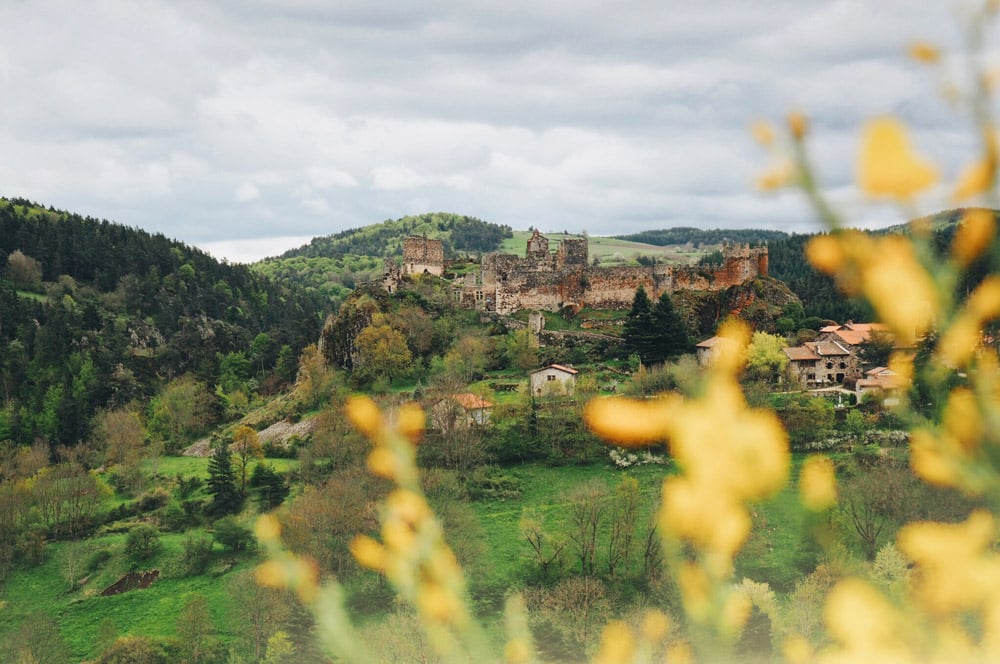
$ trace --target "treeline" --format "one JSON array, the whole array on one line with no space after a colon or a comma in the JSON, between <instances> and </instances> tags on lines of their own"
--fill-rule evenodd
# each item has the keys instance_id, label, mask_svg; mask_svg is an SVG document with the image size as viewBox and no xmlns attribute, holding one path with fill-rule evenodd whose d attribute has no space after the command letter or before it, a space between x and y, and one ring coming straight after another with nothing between
<instances>
[{"instance_id":1,"label":"treeline","mask_svg":"<svg viewBox=\"0 0 1000 664\"><path fill-rule=\"evenodd\" d=\"M201 251L164 237L105 221L44 208L23 199L0 199L0 440L19 445L41 440L52 446L74 446L89 435L91 419L98 410L149 400L168 382L186 375L210 388L223 383L249 385L248 391L293 379L299 350L319 336L323 298L276 282L239 265L221 263ZM274 373L281 363L281 377Z\"/></svg>"},{"instance_id":2,"label":"treeline","mask_svg":"<svg viewBox=\"0 0 1000 664\"><path fill-rule=\"evenodd\" d=\"M489 252L497 249L502 241L513 236L513 231L509 226L493 224L473 217L448 213L427 213L420 215L408 216L395 220L387 220L382 223L344 231L333 235L313 239L310 243L302 247L285 252L279 258L284 259L296 257L342 257L350 254L362 256L383 257L396 257L402 255L403 240L407 237L417 235L442 240L446 256L454 256L459 252Z\"/></svg>"},{"instance_id":3,"label":"treeline","mask_svg":"<svg viewBox=\"0 0 1000 664\"><path fill-rule=\"evenodd\" d=\"M683 245L690 243L694 245L716 245L724 242L742 244L761 244L787 238L788 234L782 231L755 229L701 229L689 227L678 227L669 229L644 231L632 234L613 236L617 239L638 242L660 246Z\"/></svg>"}]
</instances>

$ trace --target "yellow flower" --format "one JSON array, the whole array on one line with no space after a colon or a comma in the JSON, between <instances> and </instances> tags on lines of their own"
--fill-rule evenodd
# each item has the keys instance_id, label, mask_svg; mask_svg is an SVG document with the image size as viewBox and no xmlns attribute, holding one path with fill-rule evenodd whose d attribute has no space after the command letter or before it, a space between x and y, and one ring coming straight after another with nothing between
<instances>
[{"instance_id":1,"label":"yellow flower","mask_svg":"<svg viewBox=\"0 0 1000 664\"><path fill-rule=\"evenodd\" d=\"M954 203L958 203L987 191L992 188L996 173L996 158L984 157L966 167L959 177L951 197Z\"/></svg>"},{"instance_id":2,"label":"yellow flower","mask_svg":"<svg viewBox=\"0 0 1000 664\"><path fill-rule=\"evenodd\" d=\"M726 599L722 613L722 623L725 629L732 635L737 635L741 633L750 615L753 605L749 597L740 593L731 593Z\"/></svg>"},{"instance_id":3,"label":"yellow flower","mask_svg":"<svg viewBox=\"0 0 1000 664\"><path fill-rule=\"evenodd\" d=\"M954 438L963 451L967 453L974 452L979 446L984 433L984 429L975 395L972 391L966 388L956 388L950 393L945 411L943 423L945 428Z\"/></svg>"},{"instance_id":4,"label":"yellow flower","mask_svg":"<svg viewBox=\"0 0 1000 664\"><path fill-rule=\"evenodd\" d=\"M589 428L601 437L626 447L641 447L662 441L666 438L667 428L673 405L676 401L676 397L666 397L658 399L642 401L619 398L610 398L594 399L588 402L584 410L584 418Z\"/></svg>"},{"instance_id":5,"label":"yellow flower","mask_svg":"<svg viewBox=\"0 0 1000 664\"><path fill-rule=\"evenodd\" d=\"M384 569L386 565L386 552L384 547L374 539L364 535L357 535L351 542L349 547L352 554L359 564L369 569L380 571Z\"/></svg>"},{"instance_id":6,"label":"yellow flower","mask_svg":"<svg viewBox=\"0 0 1000 664\"><path fill-rule=\"evenodd\" d=\"M808 640L800 635L792 635L783 641L781 649L785 660L791 664L805 664L813 660L813 652Z\"/></svg>"},{"instance_id":7,"label":"yellow flower","mask_svg":"<svg viewBox=\"0 0 1000 664\"><path fill-rule=\"evenodd\" d=\"M790 161L786 159L775 164L769 168L757 177L756 186L760 191L772 191L792 185L795 181L797 173L794 164Z\"/></svg>"},{"instance_id":8,"label":"yellow flower","mask_svg":"<svg viewBox=\"0 0 1000 664\"><path fill-rule=\"evenodd\" d=\"M530 645L526 639L519 638L508 641L504 649L505 658L509 664L526 664L532 660L532 654Z\"/></svg>"},{"instance_id":9,"label":"yellow flower","mask_svg":"<svg viewBox=\"0 0 1000 664\"><path fill-rule=\"evenodd\" d=\"M878 242L875 256L863 267L864 291L880 316L893 330L899 340L905 344L913 343L919 334L928 328L936 316L938 309L938 299L935 283L917 260L912 244L903 236L889 236Z\"/></svg>"},{"instance_id":10,"label":"yellow flower","mask_svg":"<svg viewBox=\"0 0 1000 664\"><path fill-rule=\"evenodd\" d=\"M764 120L758 120L751 124L751 131L752 135L756 141L765 146L769 146L773 144L775 135L773 128L770 123Z\"/></svg>"},{"instance_id":11,"label":"yellow flower","mask_svg":"<svg viewBox=\"0 0 1000 664\"><path fill-rule=\"evenodd\" d=\"M282 588L286 587L287 576L285 568L278 562L270 560L259 565L254 571L254 578L258 584L265 587Z\"/></svg>"},{"instance_id":12,"label":"yellow flower","mask_svg":"<svg viewBox=\"0 0 1000 664\"><path fill-rule=\"evenodd\" d=\"M860 187L867 195L877 198L894 198L901 201L906 201L938 180L938 171L934 166L915 153L904 125L896 119L885 117L869 121L864 130L858 166L858 179Z\"/></svg>"},{"instance_id":13,"label":"yellow flower","mask_svg":"<svg viewBox=\"0 0 1000 664\"><path fill-rule=\"evenodd\" d=\"M938 445L933 433L923 429L911 431L910 454L910 464L915 474L928 483L940 486L957 486L959 481L959 475L954 461L945 454Z\"/></svg>"},{"instance_id":14,"label":"yellow flower","mask_svg":"<svg viewBox=\"0 0 1000 664\"><path fill-rule=\"evenodd\" d=\"M430 509L423 497L409 490L403 489L395 489L386 499L386 505L392 518L400 518L406 523L414 526L426 519L430 518L432 514Z\"/></svg>"},{"instance_id":15,"label":"yellow flower","mask_svg":"<svg viewBox=\"0 0 1000 664\"><path fill-rule=\"evenodd\" d=\"M830 275L837 273L847 260L848 256L837 236L827 235L821 235L810 240L806 246L806 256L810 263L820 271Z\"/></svg>"},{"instance_id":16,"label":"yellow flower","mask_svg":"<svg viewBox=\"0 0 1000 664\"><path fill-rule=\"evenodd\" d=\"M459 620L461 609L461 604L453 593L436 583L425 583L419 588L418 604L423 614L439 622L455 622Z\"/></svg>"},{"instance_id":17,"label":"yellow flower","mask_svg":"<svg viewBox=\"0 0 1000 664\"><path fill-rule=\"evenodd\" d=\"M692 563L684 563L679 570L677 579L688 615L698 621L703 621L708 616L710 609L710 582L703 569Z\"/></svg>"},{"instance_id":18,"label":"yellow flower","mask_svg":"<svg viewBox=\"0 0 1000 664\"><path fill-rule=\"evenodd\" d=\"M831 459L825 456L818 456L810 456L803 464L801 471L799 483L800 500L806 508L815 511L823 511L837 502L837 490L834 465Z\"/></svg>"},{"instance_id":19,"label":"yellow flower","mask_svg":"<svg viewBox=\"0 0 1000 664\"><path fill-rule=\"evenodd\" d=\"M368 467L375 475L389 479L396 479L399 469L396 457L390 450L383 447L376 447L369 455L367 461Z\"/></svg>"},{"instance_id":20,"label":"yellow flower","mask_svg":"<svg viewBox=\"0 0 1000 664\"><path fill-rule=\"evenodd\" d=\"M995 529L992 514L978 509L964 523L911 523L901 528L898 538L900 550L918 565L920 571L916 594L926 608L934 613L945 614L979 608L1000 590L1000 559L989 553L995 537Z\"/></svg>"},{"instance_id":21,"label":"yellow flower","mask_svg":"<svg viewBox=\"0 0 1000 664\"><path fill-rule=\"evenodd\" d=\"M654 609L652 610L647 610L644 616L641 628L642 638L647 642L653 644L657 644L665 638L670 628L670 619L660 611Z\"/></svg>"},{"instance_id":22,"label":"yellow flower","mask_svg":"<svg viewBox=\"0 0 1000 664\"><path fill-rule=\"evenodd\" d=\"M634 652L634 641L631 631L627 625L620 621L611 621L603 628L600 648L593 661L597 664L631 664Z\"/></svg>"},{"instance_id":23,"label":"yellow flower","mask_svg":"<svg viewBox=\"0 0 1000 664\"><path fill-rule=\"evenodd\" d=\"M806 135L808 127L808 121L804 114L797 112L793 112L788 114L788 126L793 137L797 140L802 140Z\"/></svg>"},{"instance_id":24,"label":"yellow flower","mask_svg":"<svg viewBox=\"0 0 1000 664\"><path fill-rule=\"evenodd\" d=\"M401 407L397 417L397 427L398 431L413 443L419 442L425 427L425 414L420 406L412 402L408 402Z\"/></svg>"},{"instance_id":25,"label":"yellow flower","mask_svg":"<svg viewBox=\"0 0 1000 664\"><path fill-rule=\"evenodd\" d=\"M911 58L920 62L931 64L937 63L940 58L940 51L934 46L925 42L915 42L909 46L908 52Z\"/></svg>"},{"instance_id":26,"label":"yellow flower","mask_svg":"<svg viewBox=\"0 0 1000 664\"><path fill-rule=\"evenodd\" d=\"M270 514L265 514L258 519L255 526L255 531L257 538L264 543L276 541L280 537L281 531L281 524L275 516Z\"/></svg>"},{"instance_id":27,"label":"yellow flower","mask_svg":"<svg viewBox=\"0 0 1000 664\"><path fill-rule=\"evenodd\" d=\"M372 399L366 396L355 395L349 398L345 406L345 411L348 418L357 429L370 438L375 437L379 430L381 417L378 407Z\"/></svg>"},{"instance_id":28,"label":"yellow flower","mask_svg":"<svg viewBox=\"0 0 1000 664\"><path fill-rule=\"evenodd\" d=\"M837 584L828 595L824 611L824 618L831 636L846 646L847 650L869 651L883 649L896 641L900 624L899 616L885 598L868 584L858 579L845 579Z\"/></svg>"}]
</instances>

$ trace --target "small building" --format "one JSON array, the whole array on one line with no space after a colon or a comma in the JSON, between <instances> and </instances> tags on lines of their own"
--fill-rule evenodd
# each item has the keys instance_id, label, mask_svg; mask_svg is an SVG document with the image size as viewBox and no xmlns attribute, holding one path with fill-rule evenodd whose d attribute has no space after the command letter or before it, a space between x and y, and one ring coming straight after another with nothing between
<instances>
[{"instance_id":1,"label":"small building","mask_svg":"<svg viewBox=\"0 0 1000 664\"><path fill-rule=\"evenodd\" d=\"M708 366L720 350L719 345L723 340L721 337L713 336L695 345L696 358L700 366Z\"/></svg>"},{"instance_id":2,"label":"small building","mask_svg":"<svg viewBox=\"0 0 1000 664\"><path fill-rule=\"evenodd\" d=\"M493 403L473 393L460 393L446 396L433 403L430 409L431 413L431 427L446 433L461 427L482 426L489 424Z\"/></svg>"},{"instance_id":3,"label":"small building","mask_svg":"<svg viewBox=\"0 0 1000 664\"><path fill-rule=\"evenodd\" d=\"M570 367L557 364L553 364L532 372L530 376L531 393L535 395L564 394L572 394L575 388L575 382L578 371Z\"/></svg>"},{"instance_id":4,"label":"small building","mask_svg":"<svg viewBox=\"0 0 1000 664\"><path fill-rule=\"evenodd\" d=\"M857 380L855 387L855 392L859 403L866 393L876 393L882 395L884 405L891 406L897 403L898 399L895 395L904 385L902 379L897 373L886 367L876 367L865 372L865 376Z\"/></svg>"},{"instance_id":5,"label":"small building","mask_svg":"<svg viewBox=\"0 0 1000 664\"><path fill-rule=\"evenodd\" d=\"M806 345L781 348L783 352L789 360L788 371L790 382L801 387L809 387L816 384L816 370L821 358L813 349Z\"/></svg>"}]
</instances>

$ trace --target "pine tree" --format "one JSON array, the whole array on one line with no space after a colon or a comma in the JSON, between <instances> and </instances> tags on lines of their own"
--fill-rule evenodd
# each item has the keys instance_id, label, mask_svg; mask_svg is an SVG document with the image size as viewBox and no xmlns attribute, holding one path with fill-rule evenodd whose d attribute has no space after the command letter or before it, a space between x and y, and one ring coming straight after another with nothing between
<instances>
[{"instance_id":1,"label":"pine tree","mask_svg":"<svg viewBox=\"0 0 1000 664\"><path fill-rule=\"evenodd\" d=\"M626 351L630 354L637 354L643 363L647 363L653 360L655 345L655 333L652 306L644 287L640 285L635 294L631 309L625 321L623 337Z\"/></svg>"},{"instance_id":2,"label":"pine tree","mask_svg":"<svg viewBox=\"0 0 1000 664\"><path fill-rule=\"evenodd\" d=\"M289 488L281 475L268 465L260 463L255 466L249 481L249 486L262 511L273 509L282 503L289 493Z\"/></svg>"},{"instance_id":3,"label":"pine tree","mask_svg":"<svg viewBox=\"0 0 1000 664\"><path fill-rule=\"evenodd\" d=\"M686 326L674 307L669 293L663 293L654 306L651 315L655 341L652 361L659 362L686 353L690 351L690 341Z\"/></svg>"},{"instance_id":4,"label":"pine tree","mask_svg":"<svg viewBox=\"0 0 1000 664\"><path fill-rule=\"evenodd\" d=\"M213 497L207 511L214 516L221 516L238 512L242 506L242 499L237 488L230 454L225 444L219 444L215 448L209 462L208 469L208 493Z\"/></svg>"}]
</instances>

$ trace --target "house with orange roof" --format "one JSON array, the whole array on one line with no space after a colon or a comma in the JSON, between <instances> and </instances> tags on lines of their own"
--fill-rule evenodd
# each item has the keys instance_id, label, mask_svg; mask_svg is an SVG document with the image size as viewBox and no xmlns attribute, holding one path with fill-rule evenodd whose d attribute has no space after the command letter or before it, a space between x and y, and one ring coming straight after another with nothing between
<instances>
[{"instance_id":1,"label":"house with orange roof","mask_svg":"<svg viewBox=\"0 0 1000 664\"><path fill-rule=\"evenodd\" d=\"M472 393L459 393L449 395L439 399L431 405L430 410L431 428L444 432L449 432L458 427L481 426L489 423L493 406L492 402Z\"/></svg>"}]
</instances>

